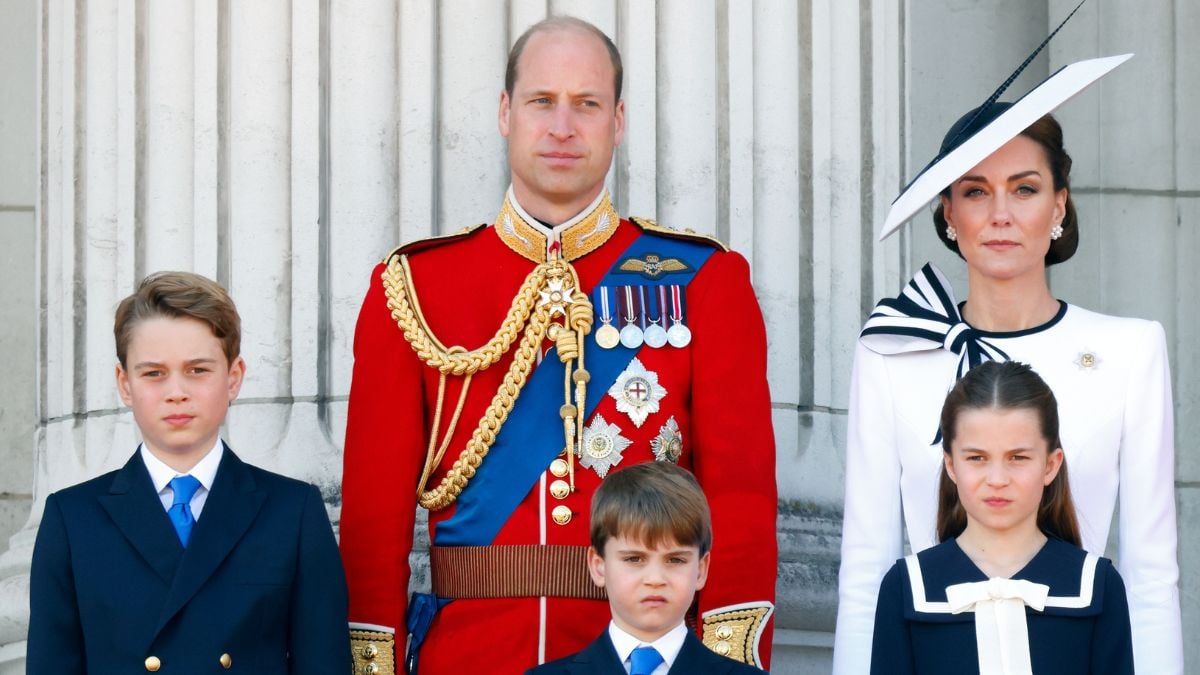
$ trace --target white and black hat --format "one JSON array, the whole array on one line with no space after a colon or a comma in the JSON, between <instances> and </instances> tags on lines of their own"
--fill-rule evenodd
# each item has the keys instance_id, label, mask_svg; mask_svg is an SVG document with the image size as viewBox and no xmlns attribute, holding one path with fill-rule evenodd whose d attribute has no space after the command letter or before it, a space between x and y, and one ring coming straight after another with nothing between
<instances>
[{"instance_id":1,"label":"white and black hat","mask_svg":"<svg viewBox=\"0 0 1200 675\"><path fill-rule=\"evenodd\" d=\"M1000 96L1084 3L1080 3L983 104L964 115L953 125L943 141L938 155L910 182L893 202L879 234L880 241L891 234L938 195L955 180L1022 132L1039 119L1133 56L1129 54L1080 61L1061 68L1015 102L998 102Z\"/></svg>"}]
</instances>

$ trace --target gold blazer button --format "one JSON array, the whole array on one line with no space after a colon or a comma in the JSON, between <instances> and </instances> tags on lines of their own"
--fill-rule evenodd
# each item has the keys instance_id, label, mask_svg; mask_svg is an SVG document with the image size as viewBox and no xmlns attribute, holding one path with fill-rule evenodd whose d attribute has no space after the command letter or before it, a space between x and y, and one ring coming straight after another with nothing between
<instances>
[{"instance_id":1,"label":"gold blazer button","mask_svg":"<svg viewBox=\"0 0 1200 675\"><path fill-rule=\"evenodd\" d=\"M553 461L550 466L550 472L556 477L561 478L566 476L568 472L568 466L566 461L560 458Z\"/></svg>"},{"instance_id":2,"label":"gold blazer button","mask_svg":"<svg viewBox=\"0 0 1200 675\"><path fill-rule=\"evenodd\" d=\"M570 508L566 505L560 504L553 509L551 513L552 518L557 525L566 525L571 521L573 514Z\"/></svg>"},{"instance_id":3,"label":"gold blazer button","mask_svg":"<svg viewBox=\"0 0 1200 675\"><path fill-rule=\"evenodd\" d=\"M566 498L570 493L570 489L569 484L565 481L560 479L553 481L549 487L549 491L554 498L561 500Z\"/></svg>"},{"instance_id":4,"label":"gold blazer button","mask_svg":"<svg viewBox=\"0 0 1200 675\"><path fill-rule=\"evenodd\" d=\"M220 665L225 669L229 669L232 665L232 661L231 657L228 653L224 653L220 656L219 661Z\"/></svg>"},{"instance_id":5,"label":"gold blazer button","mask_svg":"<svg viewBox=\"0 0 1200 675\"><path fill-rule=\"evenodd\" d=\"M150 672L157 672L161 667L161 660L155 656L150 656L145 659L144 664L145 669Z\"/></svg>"}]
</instances>

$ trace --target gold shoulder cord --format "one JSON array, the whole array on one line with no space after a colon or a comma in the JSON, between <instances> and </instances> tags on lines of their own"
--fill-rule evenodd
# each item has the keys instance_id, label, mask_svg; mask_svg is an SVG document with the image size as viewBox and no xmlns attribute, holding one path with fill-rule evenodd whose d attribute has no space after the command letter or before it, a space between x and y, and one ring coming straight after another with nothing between
<instances>
[{"instance_id":1,"label":"gold shoulder cord","mask_svg":"<svg viewBox=\"0 0 1200 675\"><path fill-rule=\"evenodd\" d=\"M584 337L590 332L593 321L592 304L580 289L578 274L568 262L556 258L540 264L526 277L497 333L483 346L470 351L460 346L447 347L431 333L412 284L407 255L395 255L391 257L381 276L391 315L418 357L440 373L437 403L422 475L417 492L420 505L433 512L447 507L457 499L488 453L537 360L543 340L548 337L556 343L560 360L565 364L564 405L560 408L573 490L575 448L582 443L584 404L589 376L584 367ZM436 488L425 490L432 474L440 464L456 428L473 374L494 365L512 346L519 332L521 337L508 372L462 452ZM446 376L463 376L463 388L441 443L437 442L444 402ZM573 401L571 386L575 384Z\"/></svg>"}]
</instances>

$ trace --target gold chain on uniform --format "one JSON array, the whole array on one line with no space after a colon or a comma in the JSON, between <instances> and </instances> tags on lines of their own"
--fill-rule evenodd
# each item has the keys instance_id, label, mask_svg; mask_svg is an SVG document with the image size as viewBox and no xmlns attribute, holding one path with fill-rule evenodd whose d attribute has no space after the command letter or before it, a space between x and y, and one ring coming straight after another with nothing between
<instances>
[{"instance_id":1,"label":"gold chain on uniform","mask_svg":"<svg viewBox=\"0 0 1200 675\"><path fill-rule=\"evenodd\" d=\"M564 405L560 407L572 490L574 486L574 450L582 441L584 406L589 375L584 366L583 341L593 325L593 308L585 293L581 293L578 275L570 263L557 257L537 265L522 284L502 324L493 337L482 347L470 351L460 346L446 347L430 330L413 287L407 256L397 255L390 259L381 277L391 314L418 357L440 373L438 397L425 463L417 492L420 505L431 511L441 510L455 501L471 479L489 451L536 362L545 337L554 340L565 368ZM436 487L426 490L428 480L440 464L458 422L472 376L496 363L511 347L520 332L521 337L507 373L457 460ZM463 388L441 445L436 442L442 411L446 376L464 376ZM538 301L540 295L566 291L573 301L562 306L562 322L555 321L552 303Z\"/></svg>"}]
</instances>

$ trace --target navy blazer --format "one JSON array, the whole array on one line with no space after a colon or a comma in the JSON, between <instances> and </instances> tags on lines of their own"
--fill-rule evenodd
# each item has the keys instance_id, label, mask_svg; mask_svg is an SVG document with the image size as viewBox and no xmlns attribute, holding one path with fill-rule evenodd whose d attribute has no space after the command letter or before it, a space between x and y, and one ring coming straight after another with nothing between
<instances>
[{"instance_id":1,"label":"navy blazer","mask_svg":"<svg viewBox=\"0 0 1200 675\"><path fill-rule=\"evenodd\" d=\"M330 674L351 672L346 585L333 533L317 488L243 463L227 446L206 502L185 550L181 545L138 452L121 469L49 495L35 543L30 584L31 613L27 652L28 673L145 673L150 656L158 660L160 673Z\"/></svg>"},{"instance_id":2,"label":"navy blazer","mask_svg":"<svg viewBox=\"0 0 1200 675\"><path fill-rule=\"evenodd\" d=\"M626 671L617 654L606 628L602 634L585 649L573 655L544 664L527 671L527 675L624 675ZM709 649L689 630L681 649L669 671L669 675L743 675L760 674L764 671L717 654Z\"/></svg>"}]
</instances>

